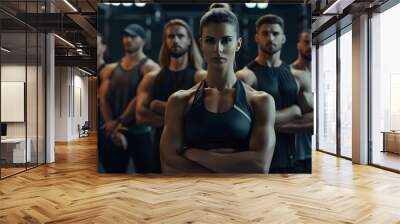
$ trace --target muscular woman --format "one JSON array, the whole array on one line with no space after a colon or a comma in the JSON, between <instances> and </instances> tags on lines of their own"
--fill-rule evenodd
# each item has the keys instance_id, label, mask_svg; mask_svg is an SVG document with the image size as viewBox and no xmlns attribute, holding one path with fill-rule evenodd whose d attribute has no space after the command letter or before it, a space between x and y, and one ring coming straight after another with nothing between
<instances>
[{"instance_id":1,"label":"muscular woman","mask_svg":"<svg viewBox=\"0 0 400 224\"><path fill-rule=\"evenodd\" d=\"M275 114L275 104L272 96L264 92L256 91L236 78L234 68L235 54L240 48L242 40L239 36L239 27L237 17L230 11L224 8L214 8L204 14L200 22L200 45L207 63L207 72L206 79L188 90L182 90L175 93L169 98L167 105L163 133L161 139L161 161L163 173L207 173L211 172L224 173L268 173L275 145L275 134L274 130Z\"/></svg>"}]
</instances>

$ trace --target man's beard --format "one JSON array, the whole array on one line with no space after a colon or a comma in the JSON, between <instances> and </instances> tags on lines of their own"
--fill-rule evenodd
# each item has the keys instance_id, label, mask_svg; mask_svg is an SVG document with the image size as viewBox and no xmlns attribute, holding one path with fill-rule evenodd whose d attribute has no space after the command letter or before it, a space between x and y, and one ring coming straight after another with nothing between
<instances>
[{"instance_id":1,"label":"man's beard","mask_svg":"<svg viewBox=\"0 0 400 224\"><path fill-rule=\"evenodd\" d=\"M140 48L140 46L134 47L131 46L129 47L125 50L127 52L125 53L131 54L136 53Z\"/></svg>"},{"instance_id":2,"label":"man's beard","mask_svg":"<svg viewBox=\"0 0 400 224\"><path fill-rule=\"evenodd\" d=\"M264 47L263 49L262 47L263 52L269 55L272 55L280 51L282 49L277 47L275 48Z\"/></svg>"},{"instance_id":3,"label":"man's beard","mask_svg":"<svg viewBox=\"0 0 400 224\"><path fill-rule=\"evenodd\" d=\"M310 55L312 54L305 54L301 53L301 57L306 60L309 61L311 61L312 56Z\"/></svg>"},{"instance_id":4,"label":"man's beard","mask_svg":"<svg viewBox=\"0 0 400 224\"><path fill-rule=\"evenodd\" d=\"M184 55L188 52L189 48L187 47L185 48L181 48L181 50L174 51L169 48L168 50L168 54L173 57L176 58L178 58Z\"/></svg>"}]
</instances>

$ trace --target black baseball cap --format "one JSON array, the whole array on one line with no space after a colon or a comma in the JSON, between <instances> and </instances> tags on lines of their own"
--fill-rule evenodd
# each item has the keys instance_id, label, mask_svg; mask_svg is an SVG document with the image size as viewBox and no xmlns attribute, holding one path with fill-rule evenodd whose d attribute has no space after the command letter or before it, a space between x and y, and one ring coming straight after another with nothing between
<instances>
[{"instance_id":1,"label":"black baseball cap","mask_svg":"<svg viewBox=\"0 0 400 224\"><path fill-rule=\"evenodd\" d=\"M145 37L145 32L142 26L141 26L137 24L131 24L124 28L124 29L122 33L123 35L138 36L139 36L144 39Z\"/></svg>"}]
</instances>

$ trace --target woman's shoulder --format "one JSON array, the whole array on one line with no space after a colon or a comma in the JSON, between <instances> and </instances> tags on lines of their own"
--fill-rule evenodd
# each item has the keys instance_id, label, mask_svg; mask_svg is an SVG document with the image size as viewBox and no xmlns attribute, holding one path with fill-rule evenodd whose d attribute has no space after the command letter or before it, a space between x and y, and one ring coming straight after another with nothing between
<instances>
[{"instance_id":1,"label":"woman's shoulder","mask_svg":"<svg viewBox=\"0 0 400 224\"><path fill-rule=\"evenodd\" d=\"M247 100L248 101L250 105L256 106L259 105L264 105L262 104L268 105L272 103L274 104L274 101L273 96L264 91L258 91L254 89L250 86L245 83L243 83L244 89L246 94Z\"/></svg>"},{"instance_id":2,"label":"woman's shoulder","mask_svg":"<svg viewBox=\"0 0 400 224\"><path fill-rule=\"evenodd\" d=\"M201 83L202 82L198 83L189 89L185 90L179 90L171 95L168 100L168 104L176 105L180 105L181 104L186 105L189 101L194 95L201 84Z\"/></svg>"}]
</instances>

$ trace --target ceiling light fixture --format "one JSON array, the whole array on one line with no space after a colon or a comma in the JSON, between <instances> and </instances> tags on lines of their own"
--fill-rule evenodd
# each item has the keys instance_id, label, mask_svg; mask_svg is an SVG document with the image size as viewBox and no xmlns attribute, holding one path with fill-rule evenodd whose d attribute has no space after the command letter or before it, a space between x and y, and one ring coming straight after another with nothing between
<instances>
[{"instance_id":1,"label":"ceiling light fixture","mask_svg":"<svg viewBox=\"0 0 400 224\"><path fill-rule=\"evenodd\" d=\"M266 9L268 7L268 3L257 3L257 8L262 9Z\"/></svg>"},{"instance_id":2,"label":"ceiling light fixture","mask_svg":"<svg viewBox=\"0 0 400 224\"><path fill-rule=\"evenodd\" d=\"M65 39L60 36L56 34L53 35L68 45L73 48L76 48L75 45L74 45Z\"/></svg>"},{"instance_id":3,"label":"ceiling light fixture","mask_svg":"<svg viewBox=\"0 0 400 224\"><path fill-rule=\"evenodd\" d=\"M132 6L134 3L122 3L123 6L128 7Z\"/></svg>"},{"instance_id":4,"label":"ceiling light fixture","mask_svg":"<svg viewBox=\"0 0 400 224\"><path fill-rule=\"evenodd\" d=\"M10 53L12 51L6 48L2 47L0 48L2 52L3 51L7 53Z\"/></svg>"},{"instance_id":5,"label":"ceiling light fixture","mask_svg":"<svg viewBox=\"0 0 400 224\"><path fill-rule=\"evenodd\" d=\"M145 3L136 3L134 4L138 7L143 7L147 4Z\"/></svg>"},{"instance_id":6,"label":"ceiling light fixture","mask_svg":"<svg viewBox=\"0 0 400 224\"><path fill-rule=\"evenodd\" d=\"M336 11L338 10L337 7L339 3L340 1L341 3L341 0L337 0L325 10L324 11L322 14L329 14L331 13L340 14ZM333 13L332 10L334 9L335 9Z\"/></svg>"},{"instance_id":7,"label":"ceiling light fixture","mask_svg":"<svg viewBox=\"0 0 400 224\"><path fill-rule=\"evenodd\" d=\"M69 2L67 1L69 0L64 0L64 1L74 12L78 12L78 10Z\"/></svg>"},{"instance_id":8,"label":"ceiling light fixture","mask_svg":"<svg viewBox=\"0 0 400 224\"><path fill-rule=\"evenodd\" d=\"M78 67L78 71L79 70L84 73L90 76L93 75L91 73L85 70Z\"/></svg>"},{"instance_id":9,"label":"ceiling light fixture","mask_svg":"<svg viewBox=\"0 0 400 224\"><path fill-rule=\"evenodd\" d=\"M245 6L248 8L255 8L257 5L257 3L245 3Z\"/></svg>"}]
</instances>

